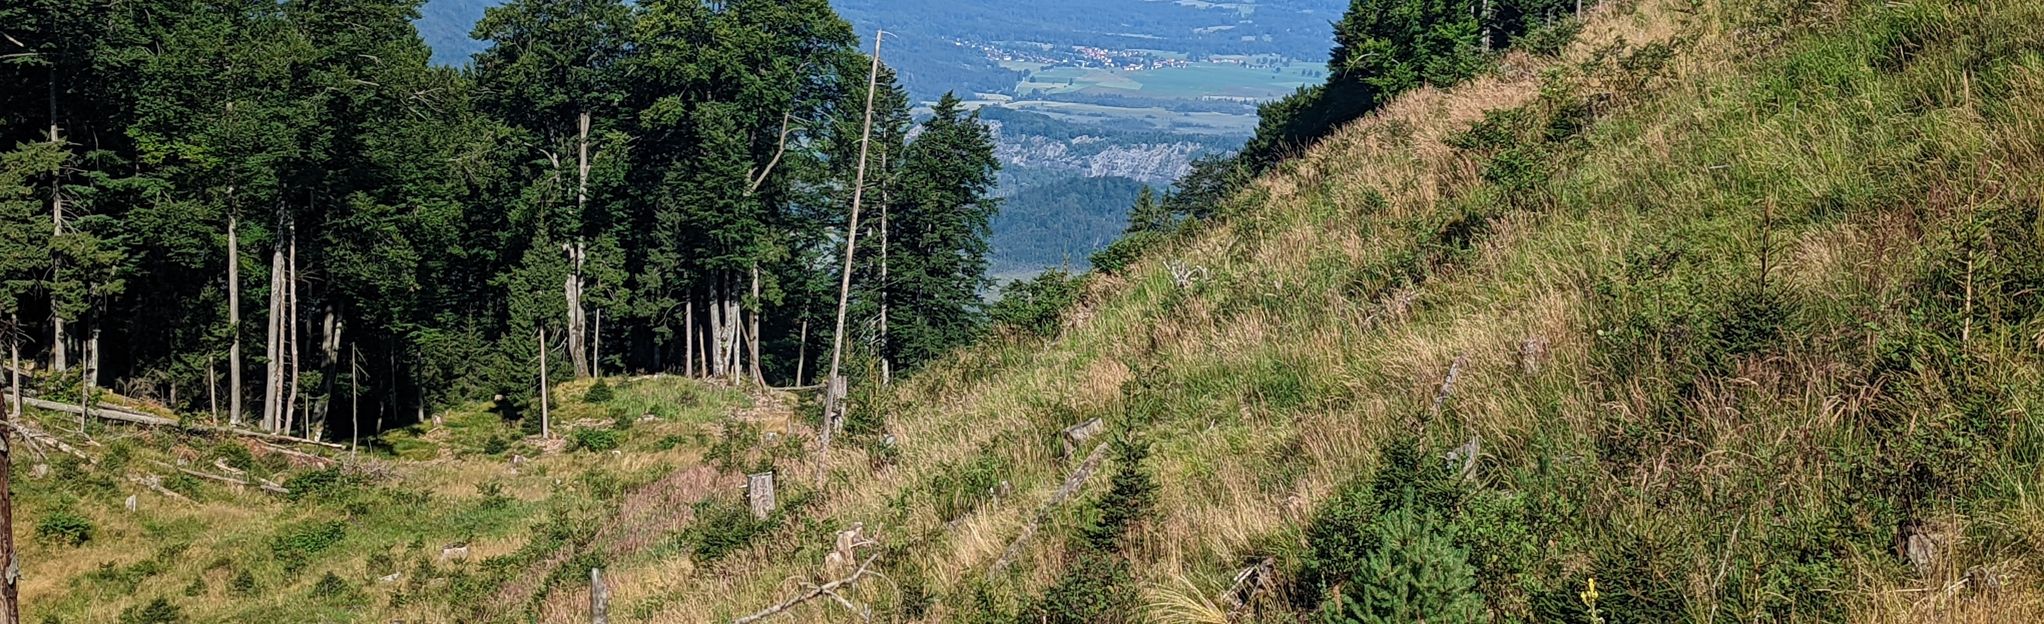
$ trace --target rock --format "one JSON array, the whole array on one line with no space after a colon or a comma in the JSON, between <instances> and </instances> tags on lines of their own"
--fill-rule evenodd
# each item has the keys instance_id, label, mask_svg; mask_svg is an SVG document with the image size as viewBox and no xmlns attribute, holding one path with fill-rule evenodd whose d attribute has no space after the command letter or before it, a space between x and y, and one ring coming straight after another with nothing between
<instances>
[{"instance_id":1,"label":"rock","mask_svg":"<svg viewBox=\"0 0 2044 624\"><path fill-rule=\"evenodd\" d=\"M129 495L126 499L124 504L125 510L131 513L137 511L138 505L138 499L136 495Z\"/></svg>"},{"instance_id":2,"label":"rock","mask_svg":"<svg viewBox=\"0 0 2044 624\"><path fill-rule=\"evenodd\" d=\"M31 477L35 479L40 479L48 476L50 470L48 464L38 463L31 468Z\"/></svg>"},{"instance_id":3,"label":"rock","mask_svg":"<svg viewBox=\"0 0 2044 624\"><path fill-rule=\"evenodd\" d=\"M990 490L990 494L996 499L1007 498L1012 492L1012 486L1009 481L1003 480L996 485Z\"/></svg>"},{"instance_id":4,"label":"rock","mask_svg":"<svg viewBox=\"0 0 2044 624\"><path fill-rule=\"evenodd\" d=\"M402 572L395 572L390 574L379 577L378 581L385 584L396 583L402 578Z\"/></svg>"},{"instance_id":5,"label":"rock","mask_svg":"<svg viewBox=\"0 0 2044 624\"><path fill-rule=\"evenodd\" d=\"M469 545L465 544L453 544L443 547L439 560L443 562L454 561L464 561L468 559L470 555Z\"/></svg>"},{"instance_id":6,"label":"rock","mask_svg":"<svg viewBox=\"0 0 2044 624\"><path fill-rule=\"evenodd\" d=\"M1928 572L1937 561L1938 555L1938 545L1931 535L1921 527L1913 523L1904 527L1898 538L1898 546L1904 559L1920 572Z\"/></svg>"}]
</instances>

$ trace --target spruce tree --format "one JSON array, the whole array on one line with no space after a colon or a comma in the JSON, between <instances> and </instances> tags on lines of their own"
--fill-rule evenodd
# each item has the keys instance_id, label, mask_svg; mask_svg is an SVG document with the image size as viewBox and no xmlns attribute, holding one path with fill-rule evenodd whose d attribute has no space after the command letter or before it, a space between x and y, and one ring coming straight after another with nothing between
<instances>
[{"instance_id":1,"label":"spruce tree","mask_svg":"<svg viewBox=\"0 0 2044 624\"><path fill-rule=\"evenodd\" d=\"M1361 567L1336 598L1321 613L1326 624L1473 624L1487 620L1482 597L1475 589L1475 571L1462 550L1453 544L1452 525L1433 513L1423 513L1417 505L1407 503L1387 513L1376 522L1377 548L1363 561Z\"/></svg>"},{"instance_id":2,"label":"spruce tree","mask_svg":"<svg viewBox=\"0 0 2044 624\"><path fill-rule=\"evenodd\" d=\"M936 103L919 136L907 146L899 176L899 191L890 203L891 254L889 292L893 308L885 350L889 360L909 369L975 337L985 324L979 293L986 285L989 223L1000 203L992 194L998 164L990 131L975 114L963 111L961 100L948 93Z\"/></svg>"}]
</instances>

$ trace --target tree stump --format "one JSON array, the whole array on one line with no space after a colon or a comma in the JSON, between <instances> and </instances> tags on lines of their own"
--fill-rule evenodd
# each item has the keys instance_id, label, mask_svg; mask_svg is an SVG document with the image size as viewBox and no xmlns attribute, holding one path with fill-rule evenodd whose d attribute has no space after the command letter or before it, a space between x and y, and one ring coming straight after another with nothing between
<instances>
[{"instance_id":1,"label":"tree stump","mask_svg":"<svg viewBox=\"0 0 2044 624\"><path fill-rule=\"evenodd\" d=\"M1065 457L1070 458L1076 456L1076 451L1083 447L1085 442L1095 436L1105 428L1102 419L1096 417L1064 429L1060 433Z\"/></svg>"},{"instance_id":2,"label":"tree stump","mask_svg":"<svg viewBox=\"0 0 2044 624\"><path fill-rule=\"evenodd\" d=\"M751 513L757 520L765 520L775 511L776 505L774 473L770 471L763 473L748 475L747 497Z\"/></svg>"},{"instance_id":3,"label":"tree stump","mask_svg":"<svg viewBox=\"0 0 2044 624\"><path fill-rule=\"evenodd\" d=\"M608 624L608 613L609 591L603 579L601 568L591 568L590 573L591 591L590 595L591 605L591 620L593 624Z\"/></svg>"}]
</instances>

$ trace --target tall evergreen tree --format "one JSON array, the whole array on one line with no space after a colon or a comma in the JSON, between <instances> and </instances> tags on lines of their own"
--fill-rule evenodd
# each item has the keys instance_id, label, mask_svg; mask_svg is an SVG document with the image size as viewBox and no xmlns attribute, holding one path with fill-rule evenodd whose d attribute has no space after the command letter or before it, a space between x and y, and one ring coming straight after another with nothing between
<instances>
[{"instance_id":1,"label":"tall evergreen tree","mask_svg":"<svg viewBox=\"0 0 2044 624\"><path fill-rule=\"evenodd\" d=\"M959 99L949 93L934 105L931 118L923 124L921 133L906 147L899 175L899 191L890 203L891 264L888 293L894 309L885 346L888 359L904 367L913 367L975 337L985 322L979 294L989 283L985 276L989 221L998 209L998 199L992 196L998 163L994 156L992 134L974 113L965 112Z\"/></svg>"}]
</instances>

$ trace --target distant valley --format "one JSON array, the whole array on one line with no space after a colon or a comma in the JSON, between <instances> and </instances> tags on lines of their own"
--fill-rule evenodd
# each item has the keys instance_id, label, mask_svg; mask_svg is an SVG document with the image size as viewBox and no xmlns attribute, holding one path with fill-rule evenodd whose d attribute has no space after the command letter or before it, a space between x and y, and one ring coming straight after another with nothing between
<instances>
[{"instance_id":1,"label":"distant valley","mask_svg":"<svg viewBox=\"0 0 2044 624\"><path fill-rule=\"evenodd\" d=\"M1121 233L1129 201L1142 185L1167 188L1199 157L1233 152L1254 132L1257 105L1324 79L1324 59L1330 46L1330 24L1348 4L1339 0L1047 0L1026 5L986 0L835 0L832 5L866 37L878 29L889 32L882 54L916 99L930 102L948 90L967 100L996 131L1002 169L1000 194L1010 202L995 223L993 266L996 277L1015 277L1083 258ZM487 44L467 38L473 22L500 0L432 0L423 7L418 29L434 48L437 63L461 64ZM1113 181L1082 185L1087 178Z\"/></svg>"}]
</instances>

